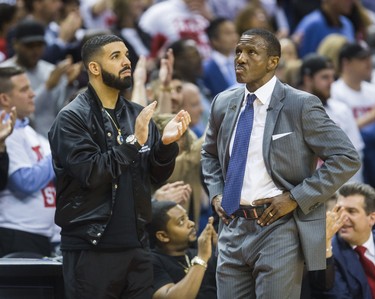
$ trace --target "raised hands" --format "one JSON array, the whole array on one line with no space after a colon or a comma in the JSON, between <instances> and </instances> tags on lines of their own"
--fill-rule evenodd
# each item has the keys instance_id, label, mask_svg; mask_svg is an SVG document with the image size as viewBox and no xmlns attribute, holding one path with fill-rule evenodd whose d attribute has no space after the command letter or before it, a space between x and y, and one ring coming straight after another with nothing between
<instances>
[{"instance_id":1,"label":"raised hands","mask_svg":"<svg viewBox=\"0 0 375 299\"><path fill-rule=\"evenodd\" d=\"M143 109L136 119L134 136L135 135L137 139L139 144L143 145L146 143L148 136L149 127L149 123L155 111L157 103L158 102L154 101Z\"/></svg>"},{"instance_id":2,"label":"raised hands","mask_svg":"<svg viewBox=\"0 0 375 299\"><path fill-rule=\"evenodd\" d=\"M133 73L133 88L132 92L131 101L139 104L143 106L147 106L146 82L147 80L147 71L146 60L145 56L140 56Z\"/></svg>"},{"instance_id":3,"label":"raised hands","mask_svg":"<svg viewBox=\"0 0 375 299\"><path fill-rule=\"evenodd\" d=\"M180 139L187 129L191 120L189 113L187 111L181 110L165 127L162 136L162 142L166 145L174 142ZM146 143L148 136L149 123L155 111L157 103L158 102L154 101L143 109L136 119L135 127L135 131L134 133L138 141L138 143L142 145Z\"/></svg>"},{"instance_id":4,"label":"raised hands","mask_svg":"<svg viewBox=\"0 0 375 299\"><path fill-rule=\"evenodd\" d=\"M217 240L217 234L213 226L213 221L214 221L213 217L209 217L208 222L198 239L198 256L207 262L210 258L212 253L212 245L216 246Z\"/></svg>"},{"instance_id":5,"label":"raised hands","mask_svg":"<svg viewBox=\"0 0 375 299\"><path fill-rule=\"evenodd\" d=\"M12 133L16 120L17 116L16 109L14 106L9 113L9 117L5 122L6 113L5 111L1 111L0 116L0 152L3 152L5 148L5 139Z\"/></svg>"},{"instance_id":6,"label":"raised hands","mask_svg":"<svg viewBox=\"0 0 375 299\"><path fill-rule=\"evenodd\" d=\"M344 209L340 209L340 206L336 205L335 205L331 211L327 211L326 214L326 238L327 242L330 242L333 237L336 233L343 225L346 217L343 213Z\"/></svg>"},{"instance_id":7,"label":"raised hands","mask_svg":"<svg viewBox=\"0 0 375 299\"><path fill-rule=\"evenodd\" d=\"M345 209L341 209L339 205L335 205L331 211L327 211L326 214L326 258L328 258L332 256L332 239L336 233L343 225L345 221L347 216L343 213Z\"/></svg>"},{"instance_id":8,"label":"raised hands","mask_svg":"<svg viewBox=\"0 0 375 299\"><path fill-rule=\"evenodd\" d=\"M163 144L167 145L180 139L180 137L184 134L188 127L191 121L190 115L187 111L183 110L181 110L165 127L163 132L162 139Z\"/></svg>"},{"instance_id":9,"label":"raised hands","mask_svg":"<svg viewBox=\"0 0 375 299\"><path fill-rule=\"evenodd\" d=\"M174 57L172 49L168 49L166 53L166 58L162 58L160 64L159 74L159 78L162 88L169 88L169 85L172 79L173 70L174 62Z\"/></svg>"},{"instance_id":10,"label":"raised hands","mask_svg":"<svg viewBox=\"0 0 375 299\"><path fill-rule=\"evenodd\" d=\"M190 200L192 189L190 185L186 184L182 181L177 181L172 183L168 183L157 189L153 197L157 200L160 201L166 200L173 201L179 204L183 205Z\"/></svg>"},{"instance_id":11,"label":"raised hands","mask_svg":"<svg viewBox=\"0 0 375 299\"><path fill-rule=\"evenodd\" d=\"M68 69L73 65L73 58L69 55L67 58L61 61L56 65L55 69L51 72L47 81L46 82L46 86L47 90L50 90L54 88L58 85L60 80L63 75L67 73Z\"/></svg>"}]
</instances>

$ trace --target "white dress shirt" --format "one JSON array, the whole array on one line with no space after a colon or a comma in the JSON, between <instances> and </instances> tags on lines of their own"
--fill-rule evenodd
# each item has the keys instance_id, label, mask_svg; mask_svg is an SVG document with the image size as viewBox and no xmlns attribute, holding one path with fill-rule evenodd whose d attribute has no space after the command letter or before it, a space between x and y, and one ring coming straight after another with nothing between
<instances>
[{"instance_id":1,"label":"white dress shirt","mask_svg":"<svg viewBox=\"0 0 375 299\"><path fill-rule=\"evenodd\" d=\"M263 158L263 139L267 110L276 82L276 76L254 92L257 98L254 102L254 117L253 126L251 134L245 171L240 204L243 205L251 205L252 201L268 197L272 197L281 194L281 190L277 188L268 173ZM230 146L230 152L232 152L234 137L236 133L238 120L231 139ZM239 116L246 106L246 100L244 100ZM245 88L245 99L251 93Z\"/></svg>"},{"instance_id":2,"label":"white dress shirt","mask_svg":"<svg viewBox=\"0 0 375 299\"><path fill-rule=\"evenodd\" d=\"M375 247L374 242L373 235L371 232L369 239L363 244L361 245L367 249L364 254L366 258L368 258L375 266ZM357 247L358 246L353 246L353 249Z\"/></svg>"}]
</instances>

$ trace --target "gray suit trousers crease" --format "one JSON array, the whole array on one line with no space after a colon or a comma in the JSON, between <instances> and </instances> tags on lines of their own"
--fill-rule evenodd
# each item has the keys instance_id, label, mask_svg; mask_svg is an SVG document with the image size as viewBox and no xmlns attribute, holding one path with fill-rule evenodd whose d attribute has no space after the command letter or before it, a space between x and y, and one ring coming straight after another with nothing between
<instances>
[{"instance_id":1,"label":"gray suit trousers crease","mask_svg":"<svg viewBox=\"0 0 375 299\"><path fill-rule=\"evenodd\" d=\"M294 218L290 214L265 227L258 225L255 220L248 220L239 217L234 219L227 225L223 226L219 236L218 247L217 286L219 299L247 299L251 298L262 299L299 299L304 264L297 227Z\"/></svg>"}]
</instances>

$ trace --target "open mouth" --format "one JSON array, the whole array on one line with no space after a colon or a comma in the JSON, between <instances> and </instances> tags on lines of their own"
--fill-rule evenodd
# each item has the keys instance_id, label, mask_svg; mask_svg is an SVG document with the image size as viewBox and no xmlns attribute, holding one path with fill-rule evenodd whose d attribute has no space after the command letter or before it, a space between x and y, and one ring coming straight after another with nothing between
<instances>
[{"instance_id":1,"label":"open mouth","mask_svg":"<svg viewBox=\"0 0 375 299\"><path fill-rule=\"evenodd\" d=\"M196 231L194 228L190 233L189 235L193 237L196 237Z\"/></svg>"}]
</instances>

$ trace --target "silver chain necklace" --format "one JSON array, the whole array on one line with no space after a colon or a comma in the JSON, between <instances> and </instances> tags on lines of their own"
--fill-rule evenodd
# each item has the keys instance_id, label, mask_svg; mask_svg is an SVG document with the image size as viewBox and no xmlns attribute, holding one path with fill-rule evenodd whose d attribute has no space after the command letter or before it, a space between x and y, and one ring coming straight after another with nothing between
<instances>
[{"instance_id":1,"label":"silver chain necklace","mask_svg":"<svg viewBox=\"0 0 375 299\"><path fill-rule=\"evenodd\" d=\"M117 138L116 137L117 142L119 145L123 144L123 137L121 131L121 130L117 125L115 121L113 119L109 113L105 108L104 110L112 122L116 129L118 133Z\"/></svg>"}]
</instances>

